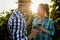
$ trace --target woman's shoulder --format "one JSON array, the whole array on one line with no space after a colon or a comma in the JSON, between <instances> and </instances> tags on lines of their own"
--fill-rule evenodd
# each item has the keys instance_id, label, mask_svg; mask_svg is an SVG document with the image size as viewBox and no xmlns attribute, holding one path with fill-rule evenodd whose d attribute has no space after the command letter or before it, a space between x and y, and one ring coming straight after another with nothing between
<instances>
[{"instance_id":1,"label":"woman's shoulder","mask_svg":"<svg viewBox=\"0 0 60 40\"><path fill-rule=\"evenodd\" d=\"M34 21L36 21L40 18L36 17L38 18L34 18Z\"/></svg>"},{"instance_id":2,"label":"woman's shoulder","mask_svg":"<svg viewBox=\"0 0 60 40\"><path fill-rule=\"evenodd\" d=\"M52 18L49 18L49 20L50 22L54 22Z\"/></svg>"}]
</instances>

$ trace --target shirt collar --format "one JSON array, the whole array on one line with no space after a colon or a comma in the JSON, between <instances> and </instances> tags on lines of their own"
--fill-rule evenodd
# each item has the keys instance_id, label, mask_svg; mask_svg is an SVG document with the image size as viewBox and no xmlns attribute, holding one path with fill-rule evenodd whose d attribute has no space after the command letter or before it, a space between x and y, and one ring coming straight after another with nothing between
<instances>
[{"instance_id":1,"label":"shirt collar","mask_svg":"<svg viewBox=\"0 0 60 40\"><path fill-rule=\"evenodd\" d=\"M47 17L45 17L42 21L42 22L47 19L49 18ZM41 18L37 17L38 20L41 20L39 19Z\"/></svg>"},{"instance_id":2,"label":"shirt collar","mask_svg":"<svg viewBox=\"0 0 60 40\"><path fill-rule=\"evenodd\" d=\"M19 16L20 17L24 17L22 13L17 9L15 10L15 14Z\"/></svg>"}]
</instances>

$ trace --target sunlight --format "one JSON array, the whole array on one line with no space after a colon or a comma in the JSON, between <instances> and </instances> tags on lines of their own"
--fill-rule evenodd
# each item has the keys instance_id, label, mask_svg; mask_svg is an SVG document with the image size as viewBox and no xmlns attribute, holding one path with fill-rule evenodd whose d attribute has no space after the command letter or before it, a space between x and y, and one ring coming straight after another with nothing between
<instances>
[{"instance_id":1,"label":"sunlight","mask_svg":"<svg viewBox=\"0 0 60 40\"><path fill-rule=\"evenodd\" d=\"M0 0L0 12L4 11L8 11L10 9L16 9L18 5L15 3L17 0Z\"/></svg>"},{"instance_id":2,"label":"sunlight","mask_svg":"<svg viewBox=\"0 0 60 40\"><path fill-rule=\"evenodd\" d=\"M40 3L44 3L45 4L46 3L50 5L50 0L32 0L33 5L32 3L31 6L32 7L30 7L33 13L37 13L37 8Z\"/></svg>"},{"instance_id":3,"label":"sunlight","mask_svg":"<svg viewBox=\"0 0 60 40\"><path fill-rule=\"evenodd\" d=\"M32 12L34 13L38 12L37 11L38 4L32 4L31 7Z\"/></svg>"},{"instance_id":4,"label":"sunlight","mask_svg":"<svg viewBox=\"0 0 60 40\"><path fill-rule=\"evenodd\" d=\"M0 11L4 11L3 10L5 11L11 9L16 9L18 5L15 3L17 0L0 0ZM30 7L33 13L36 13L37 12L37 8L40 3L45 3L50 4L50 0L32 0L32 2L31 7ZM1 4L2 4L2 5L1 6Z\"/></svg>"}]
</instances>

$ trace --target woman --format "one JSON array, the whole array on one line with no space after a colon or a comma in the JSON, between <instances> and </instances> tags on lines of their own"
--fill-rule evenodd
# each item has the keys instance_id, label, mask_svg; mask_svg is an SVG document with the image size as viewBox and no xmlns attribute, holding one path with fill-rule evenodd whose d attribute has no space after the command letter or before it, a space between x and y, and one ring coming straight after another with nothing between
<instances>
[{"instance_id":1,"label":"woman","mask_svg":"<svg viewBox=\"0 0 60 40\"><path fill-rule=\"evenodd\" d=\"M50 18L49 17L49 8L48 4L40 4L37 11L38 13L38 17L33 20L32 26L32 30L35 29L39 31L39 33L35 36L33 40L52 40L52 36L54 36L55 28L54 27L54 23L52 19Z\"/></svg>"}]
</instances>

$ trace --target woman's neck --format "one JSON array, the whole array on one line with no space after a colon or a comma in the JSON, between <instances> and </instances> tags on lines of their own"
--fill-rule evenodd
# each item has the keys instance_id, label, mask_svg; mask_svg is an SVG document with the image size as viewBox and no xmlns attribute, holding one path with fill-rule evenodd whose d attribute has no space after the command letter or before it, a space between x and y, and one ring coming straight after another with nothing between
<instances>
[{"instance_id":1,"label":"woman's neck","mask_svg":"<svg viewBox=\"0 0 60 40\"><path fill-rule=\"evenodd\" d=\"M45 17L40 16L39 19L40 17L40 21L43 21Z\"/></svg>"}]
</instances>

